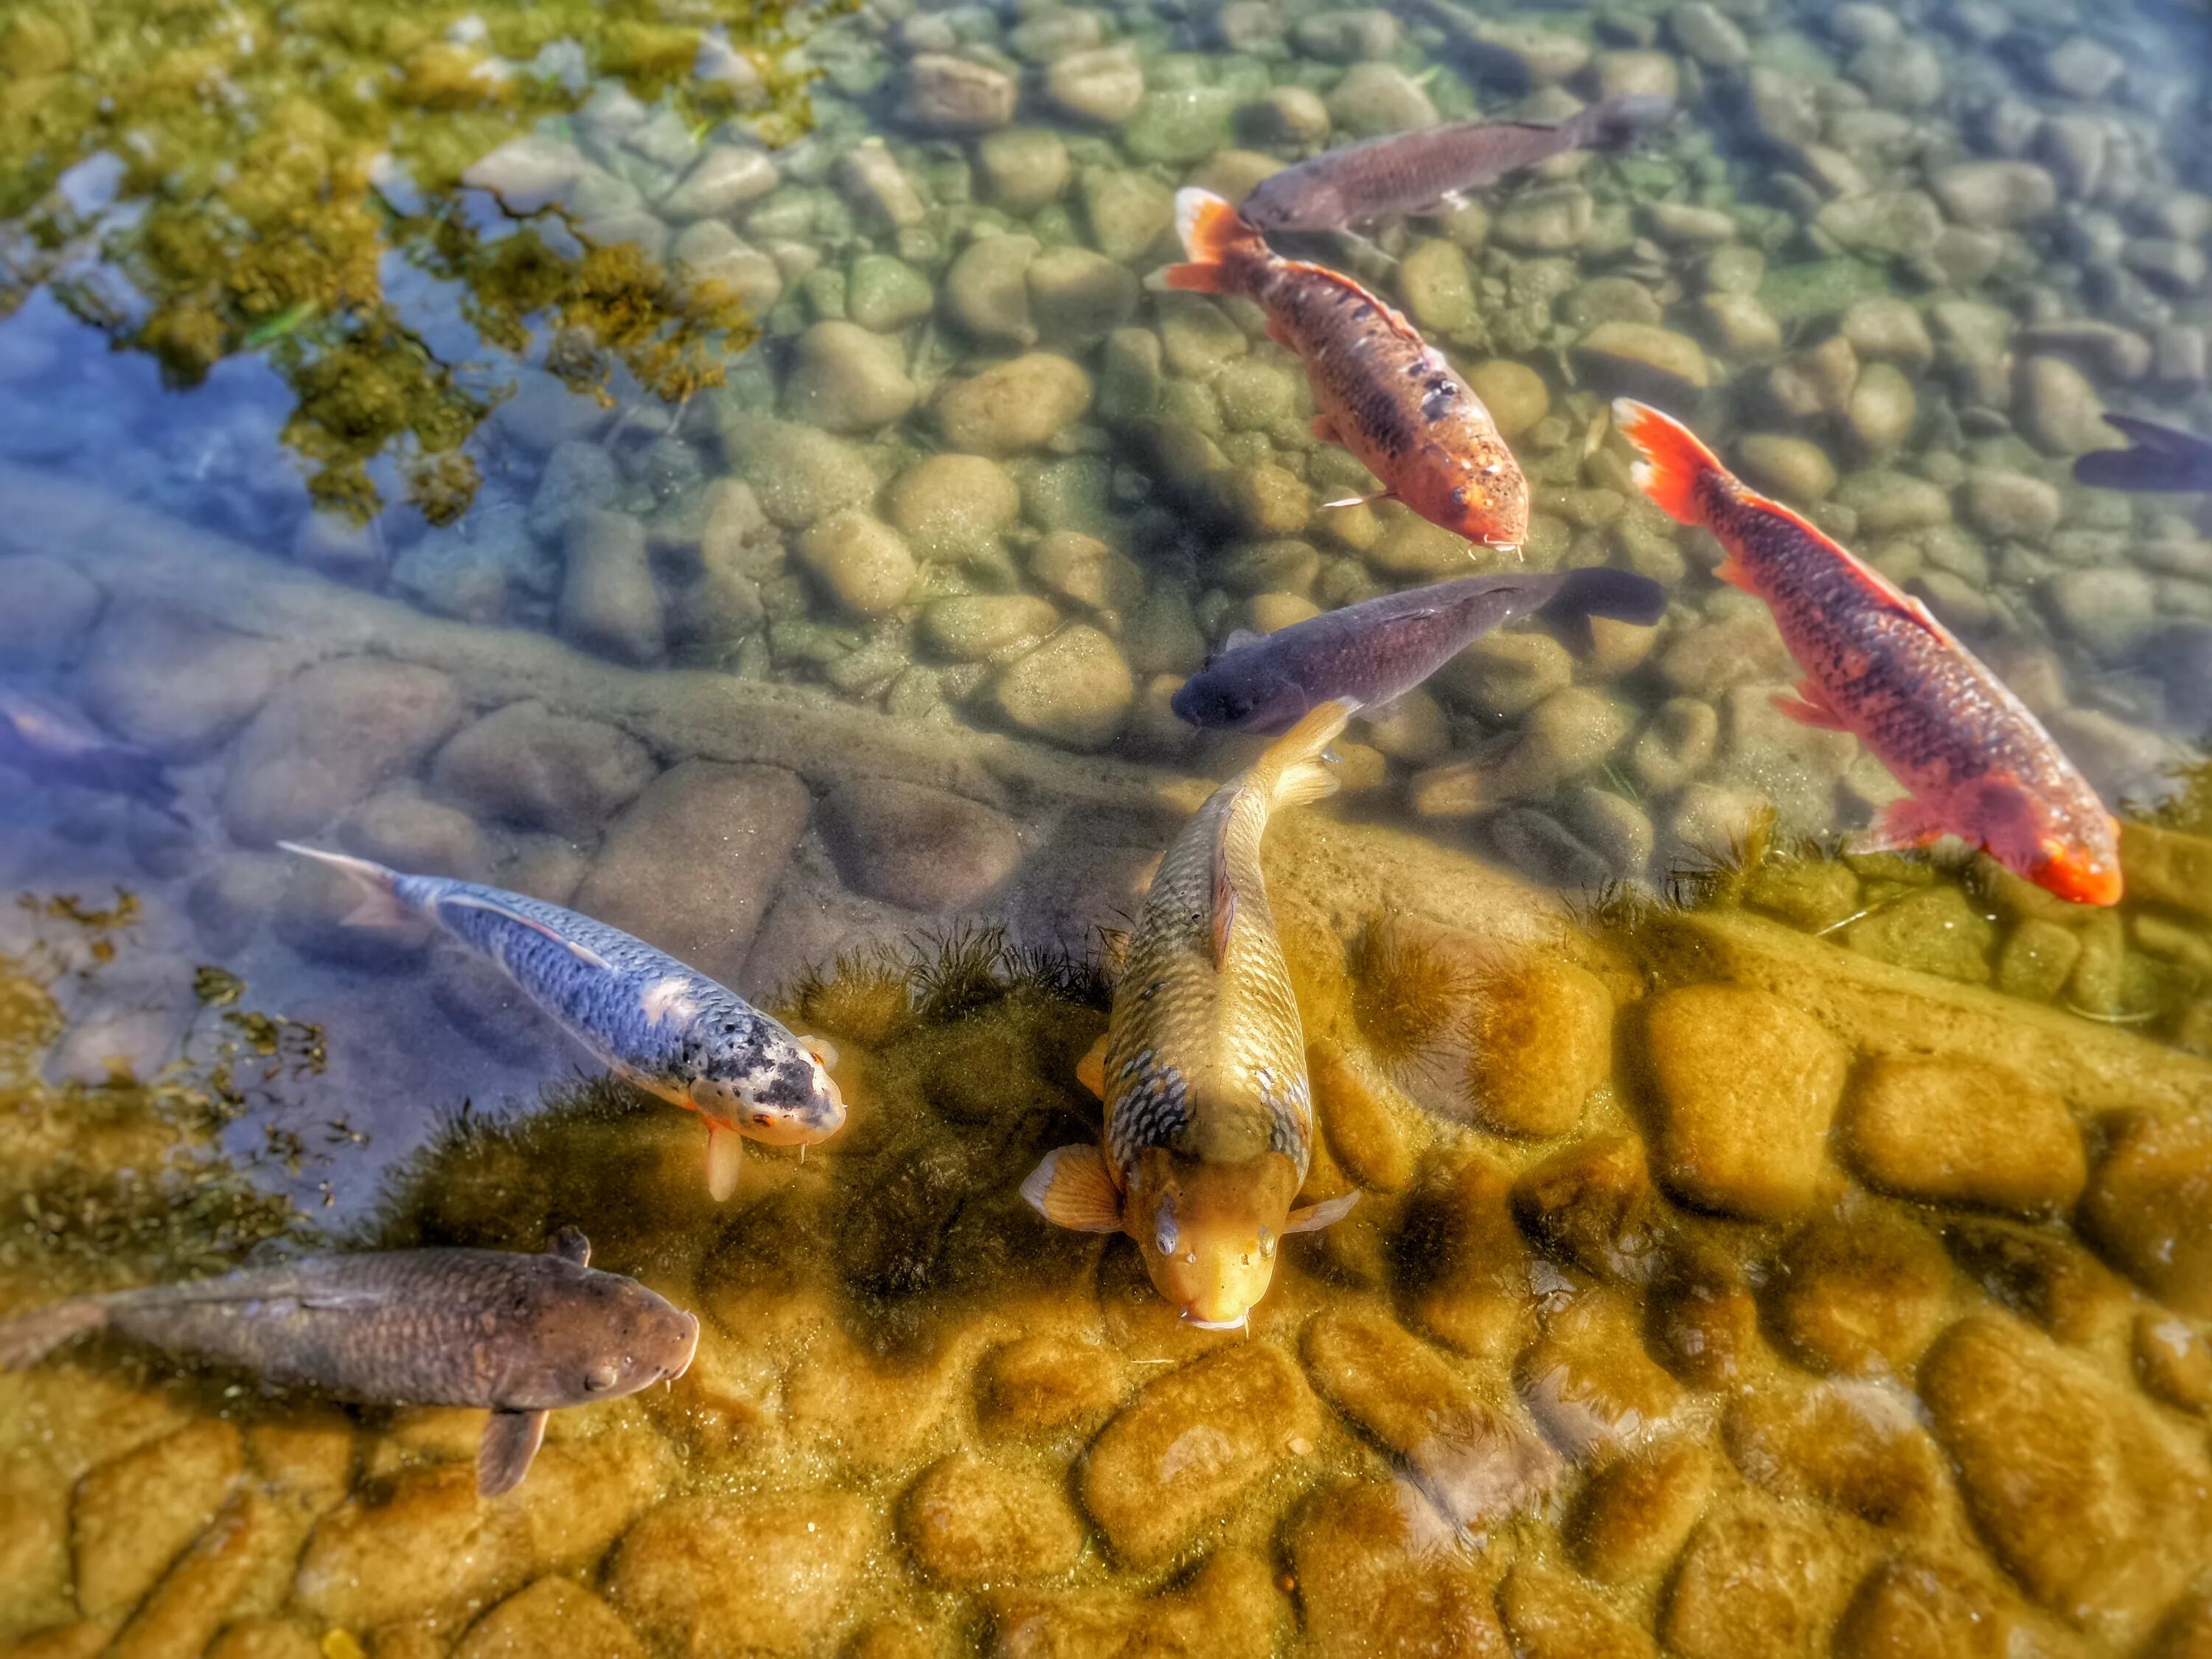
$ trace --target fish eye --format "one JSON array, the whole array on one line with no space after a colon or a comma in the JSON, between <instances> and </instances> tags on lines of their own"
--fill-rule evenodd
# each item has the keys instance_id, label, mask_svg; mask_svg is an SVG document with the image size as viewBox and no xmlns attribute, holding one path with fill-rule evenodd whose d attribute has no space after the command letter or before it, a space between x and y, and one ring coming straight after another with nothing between
<instances>
[{"instance_id":1,"label":"fish eye","mask_svg":"<svg viewBox=\"0 0 2212 1659\"><path fill-rule=\"evenodd\" d=\"M606 1392L615 1387L619 1380L620 1372L613 1364L603 1364L587 1371L583 1379L583 1386L587 1393Z\"/></svg>"},{"instance_id":2,"label":"fish eye","mask_svg":"<svg viewBox=\"0 0 2212 1659\"><path fill-rule=\"evenodd\" d=\"M1163 1256L1170 1256L1174 1255L1178 1240L1179 1231L1172 1214L1163 1209L1156 1226L1155 1242L1158 1251Z\"/></svg>"},{"instance_id":3,"label":"fish eye","mask_svg":"<svg viewBox=\"0 0 2212 1659\"><path fill-rule=\"evenodd\" d=\"M1271 1230L1263 1228L1260 1231L1258 1242L1258 1253L1263 1261L1273 1260L1276 1251L1276 1240Z\"/></svg>"}]
</instances>

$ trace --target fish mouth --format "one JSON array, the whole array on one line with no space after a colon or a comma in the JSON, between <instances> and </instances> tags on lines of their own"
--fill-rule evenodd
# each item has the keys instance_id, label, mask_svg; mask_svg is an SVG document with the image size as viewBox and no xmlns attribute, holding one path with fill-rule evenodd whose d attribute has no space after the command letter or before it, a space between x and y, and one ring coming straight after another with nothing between
<instances>
[{"instance_id":1,"label":"fish mouth","mask_svg":"<svg viewBox=\"0 0 2212 1659\"><path fill-rule=\"evenodd\" d=\"M1249 1310L1239 1313L1234 1319L1213 1321L1200 1318L1189 1310L1184 1310L1181 1316L1182 1322L1195 1328L1211 1331L1230 1331L1247 1328L1249 1316Z\"/></svg>"}]
</instances>

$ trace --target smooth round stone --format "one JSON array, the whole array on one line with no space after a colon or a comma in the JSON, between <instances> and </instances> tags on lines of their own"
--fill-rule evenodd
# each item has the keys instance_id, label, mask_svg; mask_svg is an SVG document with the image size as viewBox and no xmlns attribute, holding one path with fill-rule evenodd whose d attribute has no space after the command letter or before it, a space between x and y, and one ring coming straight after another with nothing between
<instances>
[{"instance_id":1,"label":"smooth round stone","mask_svg":"<svg viewBox=\"0 0 2212 1659\"><path fill-rule=\"evenodd\" d=\"M1600 1583L1632 1586L1653 1581L1674 1562L1705 1509L1713 1486L1712 1460L1702 1447L1686 1437L1633 1451L1607 1464L1595 1472L1577 1498L1566 1528L1577 1565Z\"/></svg>"},{"instance_id":2,"label":"smooth round stone","mask_svg":"<svg viewBox=\"0 0 2212 1659\"><path fill-rule=\"evenodd\" d=\"M983 456L945 453L920 460L895 478L885 495L886 517L922 559L957 562L985 556L997 547L999 536L1021 514L1019 486L1003 465Z\"/></svg>"},{"instance_id":3,"label":"smooth round stone","mask_svg":"<svg viewBox=\"0 0 2212 1659\"><path fill-rule=\"evenodd\" d=\"M1843 480L1834 493L1834 501L1856 515L1860 533L1870 537L1904 534L1951 522L1952 511L1948 493L1928 480L1901 472L1883 471L1853 473Z\"/></svg>"},{"instance_id":4,"label":"smooth round stone","mask_svg":"<svg viewBox=\"0 0 2212 1659\"><path fill-rule=\"evenodd\" d=\"M922 613L923 636L939 651L962 661L985 661L1018 644L1042 637L1058 625L1060 614L1048 600L1025 594L979 594L948 598L933 602Z\"/></svg>"},{"instance_id":5,"label":"smooth round stone","mask_svg":"<svg viewBox=\"0 0 2212 1659\"><path fill-rule=\"evenodd\" d=\"M2033 1216L2071 1206L2087 1179L2081 1136L2063 1102L2050 1090L1997 1065L1947 1057L1886 1056L1876 1060L1856 1080L1844 1117L1844 1140L1856 1165L1872 1185L1929 1203L2010 1211Z\"/></svg>"},{"instance_id":6,"label":"smooth round stone","mask_svg":"<svg viewBox=\"0 0 2212 1659\"><path fill-rule=\"evenodd\" d=\"M1072 748L1087 750L1103 747L1119 733L1135 700L1135 684L1128 665L1110 637L1088 625L1078 624L1063 629L1038 647L1006 667L993 686L990 698L1000 714L1016 727Z\"/></svg>"},{"instance_id":7,"label":"smooth round stone","mask_svg":"<svg viewBox=\"0 0 2212 1659\"><path fill-rule=\"evenodd\" d=\"M572 520L566 541L563 579L558 605L562 635L580 647L636 665L657 660L665 651L664 606L653 579L645 527L633 516L593 508Z\"/></svg>"},{"instance_id":8,"label":"smooth round stone","mask_svg":"<svg viewBox=\"0 0 2212 1659\"><path fill-rule=\"evenodd\" d=\"M2149 577L2132 568L2071 570L2057 576L2045 592L2054 622L2096 656L2108 662L2124 662L2133 656L2159 620L2155 586Z\"/></svg>"},{"instance_id":9,"label":"smooth round stone","mask_svg":"<svg viewBox=\"0 0 2212 1659\"><path fill-rule=\"evenodd\" d=\"M1887 362L1866 364L1846 402L1844 416L1853 442L1863 453L1871 456L1887 455L1903 445L1917 416L1917 400L1911 384L1899 369Z\"/></svg>"},{"instance_id":10,"label":"smooth round stone","mask_svg":"<svg viewBox=\"0 0 2212 1659\"><path fill-rule=\"evenodd\" d=\"M1475 364L1466 372L1467 386L1488 410L1501 434L1510 440L1522 436L1550 414L1550 389L1540 374L1522 362L1494 357Z\"/></svg>"},{"instance_id":11,"label":"smooth round stone","mask_svg":"<svg viewBox=\"0 0 2212 1659\"><path fill-rule=\"evenodd\" d=\"M1435 125L1440 118L1426 91L1404 71L1388 63L1364 62L1352 66L1328 98L1328 106L1334 125L1361 139Z\"/></svg>"},{"instance_id":12,"label":"smooth round stone","mask_svg":"<svg viewBox=\"0 0 2212 1659\"><path fill-rule=\"evenodd\" d=\"M1948 216L1958 223L1978 228L2015 228L2051 213L2058 200L2057 188L2048 170L2030 161L1997 160L1957 162L1939 170L1929 179L1929 187Z\"/></svg>"},{"instance_id":13,"label":"smooth round stone","mask_svg":"<svg viewBox=\"0 0 2212 1659\"><path fill-rule=\"evenodd\" d=\"M1037 336L1029 307L1028 270L1042 248L1037 239L1025 234L981 236L956 258L945 277L943 297L947 313L963 330L981 343L1022 347L1034 343Z\"/></svg>"},{"instance_id":14,"label":"smooth round stone","mask_svg":"<svg viewBox=\"0 0 2212 1659\"><path fill-rule=\"evenodd\" d=\"M1674 8L1668 16L1668 27L1685 55L1708 69L1734 69L1750 61L1750 46L1742 30L1708 0L1691 0Z\"/></svg>"},{"instance_id":15,"label":"smooth round stone","mask_svg":"<svg viewBox=\"0 0 2212 1659\"><path fill-rule=\"evenodd\" d=\"M1862 362L1892 362L1910 371L1923 370L1933 360L1936 350L1928 328L1918 309L1902 299L1882 297L1858 301L1844 312L1839 332Z\"/></svg>"},{"instance_id":16,"label":"smooth round stone","mask_svg":"<svg viewBox=\"0 0 2212 1659\"><path fill-rule=\"evenodd\" d=\"M986 201L1008 213L1024 217L1064 194L1073 175L1073 167L1066 143L1060 135L1046 128L1015 128L989 134L977 145L977 161Z\"/></svg>"},{"instance_id":17,"label":"smooth round stone","mask_svg":"<svg viewBox=\"0 0 2212 1659\"><path fill-rule=\"evenodd\" d=\"M856 507L833 513L811 526L800 540L799 559L845 607L866 616L890 611L903 603L919 573L913 555L896 530Z\"/></svg>"},{"instance_id":18,"label":"smooth round stone","mask_svg":"<svg viewBox=\"0 0 2212 1659\"><path fill-rule=\"evenodd\" d=\"M1089 374L1066 357L1034 351L965 380L949 382L938 397L935 413L946 440L954 448L986 455L1005 455L1042 447L1090 409L1092 395Z\"/></svg>"},{"instance_id":19,"label":"smooth round stone","mask_svg":"<svg viewBox=\"0 0 2212 1659\"><path fill-rule=\"evenodd\" d=\"M1399 19L1386 9L1371 8L1354 9L1330 9L1310 15L1299 21L1291 37L1299 52L1328 64L1351 64L1364 59L1385 59L1397 52L1404 33Z\"/></svg>"},{"instance_id":20,"label":"smooth round stone","mask_svg":"<svg viewBox=\"0 0 2212 1659\"><path fill-rule=\"evenodd\" d=\"M1074 1565L1084 1547L1084 1529L1059 1482L1048 1480L1034 1471L994 1463L963 1451L934 1464L907 1494L901 1508L900 1529L917 1564L930 1578L943 1584L977 1588L1057 1577Z\"/></svg>"},{"instance_id":21,"label":"smooth round stone","mask_svg":"<svg viewBox=\"0 0 2212 1659\"><path fill-rule=\"evenodd\" d=\"M908 124L937 133L962 134L982 132L1006 126L1012 118L1018 94L1017 84L1004 72L981 63L943 54L924 53L915 57L908 64L907 93L899 114Z\"/></svg>"},{"instance_id":22,"label":"smooth round stone","mask_svg":"<svg viewBox=\"0 0 2212 1659\"><path fill-rule=\"evenodd\" d=\"M1046 73L1046 91L1051 100L1070 115L1105 125L1117 124L1132 115L1145 96L1145 76L1134 51L1127 46L1111 46L1067 54L1055 60Z\"/></svg>"},{"instance_id":23,"label":"smooth round stone","mask_svg":"<svg viewBox=\"0 0 2212 1659\"><path fill-rule=\"evenodd\" d=\"M1824 449L1809 441L1778 434L1753 434L1738 441L1735 456L1743 476L1756 487L1786 499L1807 501L1820 501L1833 490L1838 482L1838 471Z\"/></svg>"},{"instance_id":24,"label":"smooth round stone","mask_svg":"<svg viewBox=\"0 0 2212 1659\"><path fill-rule=\"evenodd\" d=\"M2057 487L2027 474L1995 471L1971 473L1963 488L1961 499L1967 522L1993 538L2039 542L2045 541L2058 526L2064 501Z\"/></svg>"},{"instance_id":25,"label":"smooth round stone","mask_svg":"<svg viewBox=\"0 0 2212 1659\"><path fill-rule=\"evenodd\" d=\"M1477 305L1466 258L1459 247L1448 240L1423 241L1402 258L1398 273L1399 291L1412 318L1419 327L1432 333L1452 334L1469 326L1477 317Z\"/></svg>"},{"instance_id":26,"label":"smooth round stone","mask_svg":"<svg viewBox=\"0 0 2212 1659\"><path fill-rule=\"evenodd\" d=\"M1594 368L1631 387L1658 382L1701 390L1711 385L1711 368L1702 349L1689 337L1652 325L1624 321L1611 321L1599 324L1578 341L1576 352Z\"/></svg>"},{"instance_id":27,"label":"smooth round stone","mask_svg":"<svg viewBox=\"0 0 2212 1659\"><path fill-rule=\"evenodd\" d=\"M1026 269L1030 313L1044 339L1080 346L1096 344L1132 317L1142 295L1138 277L1126 267L1091 250L1075 246L1056 246L1042 251Z\"/></svg>"},{"instance_id":28,"label":"smooth round stone","mask_svg":"<svg viewBox=\"0 0 2212 1659\"><path fill-rule=\"evenodd\" d=\"M792 418L835 433L870 432L903 418L914 407L920 392L904 370L904 355L897 344L854 322L830 320L813 324L799 338L784 392L784 410Z\"/></svg>"},{"instance_id":29,"label":"smooth round stone","mask_svg":"<svg viewBox=\"0 0 2212 1659\"><path fill-rule=\"evenodd\" d=\"M1296 147L1318 145L1328 137L1332 125L1328 106L1317 94L1302 86L1273 87L1255 103L1244 106L1238 113L1239 126L1255 142Z\"/></svg>"},{"instance_id":30,"label":"smooth round stone","mask_svg":"<svg viewBox=\"0 0 2212 1659\"><path fill-rule=\"evenodd\" d=\"M1818 1220L1793 1239L1783 1256L1771 1294L1775 1335L1798 1362L1820 1372L1905 1375L1946 1319L1953 1276L1951 1263L1933 1233L1916 1224L1875 1212Z\"/></svg>"},{"instance_id":31,"label":"smooth round stone","mask_svg":"<svg viewBox=\"0 0 2212 1659\"><path fill-rule=\"evenodd\" d=\"M2071 362L2057 356L2038 355L2027 357L2018 368L2015 411L2027 436L2048 453L2066 458L2120 445L2119 435L2105 422L2105 404L2094 385Z\"/></svg>"},{"instance_id":32,"label":"smooth round stone","mask_svg":"<svg viewBox=\"0 0 2212 1659\"><path fill-rule=\"evenodd\" d=\"M721 216L770 192L780 180L775 159L765 150L729 144L710 145L680 180L659 204L663 216L678 221Z\"/></svg>"},{"instance_id":33,"label":"smooth round stone","mask_svg":"<svg viewBox=\"0 0 2212 1659\"><path fill-rule=\"evenodd\" d=\"M1020 836L1013 823L987 806L939 789L884 778L837 785L823 799L817 819L825 844L848 887L868 896L920 912L944 912L973 908L998 890L1018 866L1022 854Z\"/></svg>"},{"instance_id":34,"label":"smooth round stone","mask_svg":"<svg viewBox=\"0 0 2212 1659\"><path fill-rule=\"evenodd\" d=\"M1207 159L1231 144L1236 95L1224 88L1199 86L1152 90L1146 93L1121 129L1121 141L1130 158L1145 165L1188 166Z\"/></svg>"},{"instance_id":35,"label":"smooth round stone","mask_svg":"<svg viewBox=\"0 0 2212 1659\"><path fill-rule=\"evenodd\" d=\"M927 316L935 304L935 294L926 274L890 254L866 253L854 260L847 278L847 313L852 321L868 330L884 333L896 332Z\"/></svg>"}]
</instances>

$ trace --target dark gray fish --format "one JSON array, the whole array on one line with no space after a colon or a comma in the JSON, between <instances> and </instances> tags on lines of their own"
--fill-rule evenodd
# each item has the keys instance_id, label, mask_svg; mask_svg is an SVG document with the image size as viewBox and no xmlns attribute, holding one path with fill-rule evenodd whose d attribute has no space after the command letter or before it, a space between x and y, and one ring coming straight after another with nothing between
<instances>
[{"instance_id":1,"label":"dark gray fish","mask_svg":"<svg viewBox=\"0 0 2212 1659\"><path fill-rule=\"evenodd\" d=\"M271 1383L308 1386L361 1403L487 1407L493 1412L478 1447L478 1491L492 1497L520 1483L541 1442L549 1409L623 1397L686 1370L696 1349L699 1322L632 1279L589 1268L590 1245L580 1230L566 1228L547 1254L438 1249L315 1257L191 1283L153 1286L66 1301L0 1324L0 1370L24 1370L76 1336L104 1328L178 1359L206 1362L250 1372Z\"/></svg>"},{"instance_id":2,"label":"dark gray fish","mask_svg":"<svg viewBox=\"0 0 2212 1659\"><path fill-rule=\"evenodd\" d=\"M1591 568L1551 574L1488 574L1453 580L1376 599L1307 619L1267 635L1237 635L1177 691L1170 705L1180 718L1195 726L1271 735L1286 731L1315 706L1340 698L1370 708L1392 701L1418 685L1478 637L1520 616L1542 611L1560 622L1577 645L1587 648L1592 615L1650 625L1665 612L1666 590L1650 579L1612 568Z\"/></svg>"},{"instance_id":3,"label":"dark gray fish","mask_svg":"<svg viewBox=\"0 0 2212 1659\"><path fill-rule=\"evenodd\" d=\"M2092 487L2136 492L2172 493L2212 491L2212 441L2183 429L2139 418L2107 413L2106 422L2131 440L2129 449L2094 451L2078 458L2074 467L2076 481Z\"/></svg>"},{"instance_id":4,"label":"dark gray fish","mask_svg":"<svg viewBox=\"0 0 2212 1659\"><path fill-rule=\"evenodd\" d=\"M71 709L17 689L0 687L0 763L40 782L70 785L137 799L181 823L188 822L176 805L177 793L158 759L108 737Z\"/></svg>"},{"instance_id":5,"label":"dark gray fish","mask_svg":"<svg viewBox=\"0 0 2212 1659\"><path fill-rule=\"evenodd\" d=\"M1636 94L1605 100L1554 125L1463 122L1393 135L1333 149L1272 175L1247 197L1238 210L1246 222L1265 232L1331 231L1378 219L1439 210L1455 197L1577 148L1620 150L1673 115L1675 104L1662 95Z\"/></svg>"}]
</instances>

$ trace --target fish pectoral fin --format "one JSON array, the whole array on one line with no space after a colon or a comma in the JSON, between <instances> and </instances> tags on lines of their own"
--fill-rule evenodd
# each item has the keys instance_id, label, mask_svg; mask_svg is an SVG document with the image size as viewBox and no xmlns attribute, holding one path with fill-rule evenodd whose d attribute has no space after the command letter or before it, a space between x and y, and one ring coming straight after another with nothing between
<instances>
[{"instance_id":1,"label":"fish pectoral fin","mask_svg":"<svg viewBox=\"0 0 2212 1659\"><path fill-rule=\"evenodd\" d=\"M1905 797L1884 806L1874 824L1850 838L1850 851L1866 853L1906 850L1929 846L1953 831L1940 805L1920 797Z\"/></svg>"},{"instance_id":2,"label":"fish pectoral fin","mask_svg":"<svg viewBox=\"0 0 2212 1659\"><path fill-rule=\"evenodd\" d=\"M477 1461L477 1491L482 1498L497 1497L514 1489L524 1479L543 1441L549 1413L544 1409L522 1412L495 1409L486 1424L480 1440Z\"/></svg>"},{"instance_id":3,"label":"fish pectoral fin","mask_svg":"<svg viewBox=\"0 0 2212 1659\"><path fill-rule=\"evenodd\" d=\"M1078 1082L1094 1097L1103 1102L1106 1095L1106 1058L1110 1034L1102 1034L1078 1063L1075 1070Z\"/></svg>"},{"instance_id":4,"label":"fish pectoral fin","mask_svg":"<svg viewBox=\"0 0 2212 1659\"><path fill-rule=\"evenodd\" d=\"M1386 489L1377 491L1334 500L1319 504L1321 510L1344 508L1390 500L1397 498L1395 489Z\"/></svg>"},{"instance_id":5,"label":"fish pectoral fin","mask_svg":"<svg viewBox=\"0 0 2212 1659\"><path fill-rule=\"evenodd\" d=\"M1799 681L1794 695L1778 695L1772 700L1778 711L1793 720L1811 728L1847 732L1851 730L1820 689L1808 678Z\"/></svg>"},{"instance_id":6,"label":"fish pectoral fin","mask_svg":"<svg viewBox=\"0 0 2212 1659\"><path fill-rule=\"evenodd\" d=\"M1758 591L1752 580L1747 566L1735 550L1730 549L1713 574L1720 580L1740 590L1755 594Z\"/></svg>"},{"instance_id":7,"label":"fish pectoral fin","mask_svg":"<svg viewBox=\"0 0 2212 1659\"><path fill-rule=\"evenodd\" d=\"M1310 428L1311 434L1317 441L1326 443L1340 443L1337 429L1330 417L1325 415L1317 415L1312 418Z\"/></svg>"},{"instance_id":8,"label":"fish pectoral fin","mask_svg":"<svg viewBox=\"0 0 2212 1659\"><path fill-rule=\"evenodd\" d=\"M1225 968L1237 904L1237 894L1230 869L1229 836L1234 816L1233 811L1221 811L1216 824L1211 860L1211 915L1210 940L1212 964L1218 973Z\"/></svg>"},{"instance_id":9,"label":"fish pectoral fin","mask_svg":"<svg viewBox=\"0 0 2212 1659\"><path fill-rule=\"evenodd\" d=\"M579 1227L566 1224L554 1235L548 1252L581 1267L589 1266L592 1249L589 1239Z\"/></svg>"},{"instance_id":10,"label":"fish pectoral fin","mask_svg":"<svg viewBox=\"0 0 2212 1659\"><path fill-rule=\"evenodd\" d=\"M708 1120L707 1174L709 1195L717 1204L726 1200L736 1192L742 1166L744 1143L742 1136L732 1127Z\"/></svg>"},{"instance_id":11,"label":"fish pectoral fin","mask_svg":"<svg viewBox=\"0 0 2212 1659\"><path fill-rule=\"evenodd\" d=\"M1356 1189L1335 1198L1292 1210L1286 1218L1283 1230L1285 1234L1319 1231L1342 1218L1357 1205L1363 1194Z\"/></svg>"},{"instance_id":12,"label":"fish pectoral fin","mask_svg":"<svg viewBox=\"0 0 2212 1659\"><path fill-rule=\"evenodd\" d=\"M1252 629L1241 628L1231 631L1208 662L1214 661L1261 642L1265 636Z\"/></svg>"},{"instance_id":13,"label":"fish pectoral fin","mask_svg":"<svg viewBox=\"0 0 2212 1659\"><path fill-rule=\"evenodd\" d=\"M482 910L540 934L563 947L584 964L603 971L612 971L611 964L595 951L579 942L568 938L545 922L526 916L510 907L480 894L447 894L439 898L438 904Z\"/></svg>"},{"instance_id":14,"label":"fish pectoral fin","mask_svg":"<svg viewBox=\"0 0 2212 1659\"><path fill-rule=\"evenodd\" d=\"M1074 1231L1104 1233L1120 1231L1123 1224L1121 1195L1100 1147L1079 1144L1060 1147L1048 1153L1021 1185L1021 1196L1052 1224Z\"/></svg>"}]
</instances>

